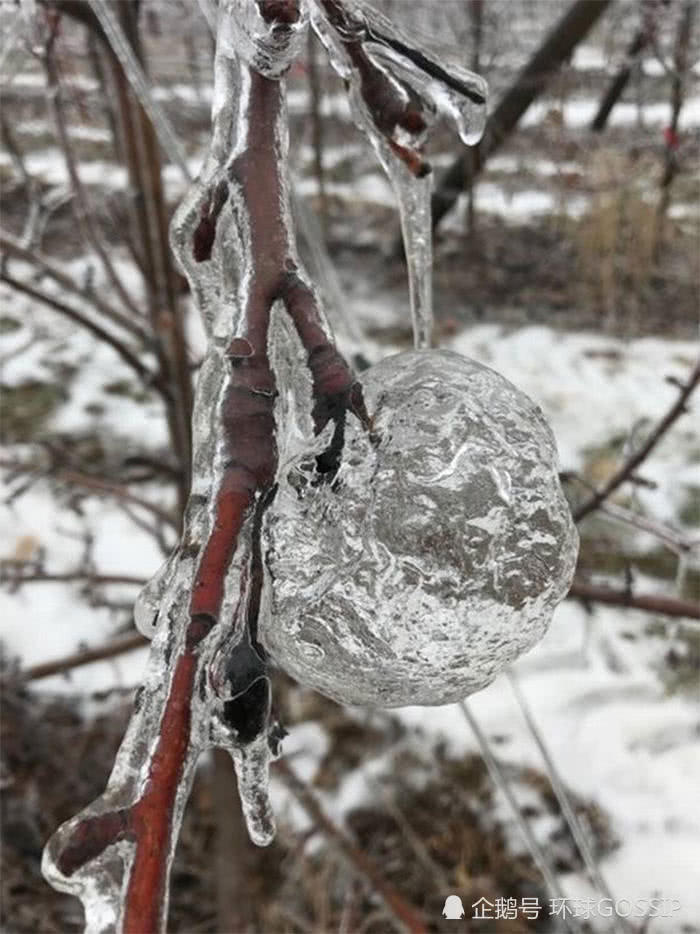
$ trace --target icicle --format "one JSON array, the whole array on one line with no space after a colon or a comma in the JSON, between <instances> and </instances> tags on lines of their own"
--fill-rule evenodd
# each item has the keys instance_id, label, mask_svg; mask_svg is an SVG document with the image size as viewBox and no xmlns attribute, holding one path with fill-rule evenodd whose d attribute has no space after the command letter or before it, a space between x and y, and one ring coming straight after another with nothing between
<instances>
[{"instance_id":1,"label":"icicle","mask_svg":"<svg viewBox=\"0 0 700 934\"><path fill-rule=\"evenodd\" d=\"M252 841L259 846L268 846L275 836L275 826L269 791L269 771L271 756L267 735L264 735L244 747L235 747L231 753L237 777L239 796L248 831Z\"/></svg>"},{"instance_id":2,"label":"icicle","mask_svg":"<svg viewBox=\"0 0 700 934\"><path fill-rule=\"evenodd\" d=\"M410 305L415 347L419 349L431 347L433 323L432 292L432 240L431 207L432 172L418 156L436 112L444 115L454 123L463 141L473 146L481 137L485 126L487 85L482 78L465 69L450 65L446 68L433 57L418 49L378 12L361 4L348 4L342 22L330 21L324 0L312 0L312 24L328 52L333 67L350 85L349 96L354 119L367 136L392 184L397 198L408 273ZM414 120L399 120L390 131L379 123L384 117L382 106L374 113L368 104L365 77L357 63L358 50L351 51L354 42L377 73L381 73L392 98L408 107L415 100L418 105Z\"/></svg>"},{"instance_id":3,"label":"icicle","mask_svg":"<svg viewBox=\"0 0 700 934\"><path fill-rule=\"evenodd\" d=\"M448 85L432 76L390 47L376 42L366 42L365 49L374 59L388 67L391 72L397 75L421 97L431 101L437 112L451 121L465 145L474 146L479 142L484 132L487 116L487 84L479 75L452 63L447 66L453 85ZM422 56L426 61L430 61L427 56Z\"/></svg>"},{"instance_id":4,"label":"icicle","mask_svg":"<svg viewBox=\"0 0 700 934\"><path fill-rule=\"evenodd\" d=\"M381 161L391 180L398 199L401 227L408 273L409 295L415 349L429 348L432 344L433 323L432 272L433 267L431 214L432 172L417 178L408 171L405 165L390 154L390 161Z\"/></svg>"}]
</instances>

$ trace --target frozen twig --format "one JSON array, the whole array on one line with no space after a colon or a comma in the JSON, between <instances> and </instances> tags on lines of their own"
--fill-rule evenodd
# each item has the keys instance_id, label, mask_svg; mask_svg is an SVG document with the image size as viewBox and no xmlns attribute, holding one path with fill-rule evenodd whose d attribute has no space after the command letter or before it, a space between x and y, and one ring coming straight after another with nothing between
<instances>
[{"instance_id":1,"label":"frozen twig","mask_svg":"<svg viewBox=\"0 0 700 934\"><path fill-rule=\"evenodd\" d=\"M600 490L593 495L574 512L574 518L577 522L593 511L624 483L631 478L636 470L646 459L679 417L687 411L687 403L692 393L700 381L700 361L699 359L685 383L674 381L680 391L677 399L651 432L644 444L627 459Z\"/></svg>"},{"instance_id":2,"label":"frozen twig","mask_svg":"<svg viewBox=\"0 0 700 934\"><path fill-rule=\"evenodd\" d=\"M485 126L487 85L479 76L455 64L445 67L439 59L422 50L411 38L403 35L377 11L358 3L344 3L340 0L312 0L313 26L327 49L334 68L347 83L351 108L356 123L366 135L394 188L398 202L404 248L407 264L415 348L429 348L432 343L432 241L430 229L432 170L422 153L429 131L439 112L453 122L463 142L473 145L479 140Z\"/></svg>"},{"instance_id":3,"label":"frozen twig","mask_svg":"<svg viewBox=\"0 0 700 934\"><path fill-rule=\"evenodd\" d=\"M337 40L344 49L358 76L360 93L368 114L377 131L383 135L395 155L404 162L411 174L419 177L431 172L429 164L424 161L417 143L428 124L423 108L417 98L409 96L399 82L376 64L366 52L365 43L369 37L366 20L349 6L344 5L340 0L320 0L320 6L335 34ZM401 145L396 138L401 131L415 139L416 143Z\"/></svg>"}]
</instances>

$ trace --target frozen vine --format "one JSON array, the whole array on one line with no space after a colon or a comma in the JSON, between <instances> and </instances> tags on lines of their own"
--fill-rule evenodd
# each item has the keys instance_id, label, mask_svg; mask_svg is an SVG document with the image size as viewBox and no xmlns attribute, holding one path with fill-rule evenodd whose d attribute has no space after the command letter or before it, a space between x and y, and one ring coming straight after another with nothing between
<instances>
[{"instance_id":1,"label":"frozen vine","mask_svg":"<svg viewBox=\"0 0 700 934\"><path fill-rule=\"evenodd\" d=\"M133 714L104 794L56 831L44 851L43 872L51 884L82 899L88 931L160 931L166 926L170 867L197 760L209 746L227 748L235 763L241 804L252 840L263 846L275 835L267 783L270 762L278 754L283 731L272 715L266 653L258 639L258 620L268 584L262 553L265 514L276 494L280 464L302 451L314 459L316 475L332 479L339 469L348 412L366 434L371 426L360 386L334 344L316 293L298 259L288 189L288 142L284 75L303 45L312 0L222 0L218 14L211 144L204 167L178 209L171 228L171 245L187 278L209 340L194 404L192 484L178 548L141 594L135 610L136 625L153 640L145 680L135 698ZM485 90L479 78L450 76L375 16L371 30L365 7L326 0L311 7L335 61L341 49L359 117L400 194L418 345L430 344L430 248L424 179L428 173L419 149L437 108L455 117L456 93L482 109Z\"/></svg>"}]
</instances>

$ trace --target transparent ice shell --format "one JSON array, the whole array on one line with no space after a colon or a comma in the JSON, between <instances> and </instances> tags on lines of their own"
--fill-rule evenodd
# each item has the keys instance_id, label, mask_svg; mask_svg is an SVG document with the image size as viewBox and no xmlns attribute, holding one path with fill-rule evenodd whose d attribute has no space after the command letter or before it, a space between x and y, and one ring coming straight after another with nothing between
<instances>
[{"instance_id":1,"label":"transparent ice shell","mask_svg":"<svg viewBox=\"0 0 700 934\"><path fill-rule=\"evenodd\" d=\"M543 637L556 606L568 592L577 559L578 536L559 482L555 439L542 413L534 402L497 372L451 351L424 350L404 353L386 359L362 375L363 394L374 420L370 435L353 419L348 422L342 464L334 482L320 482L313 459L298 458L281 472L279 492L267 518L268 602L260 621L260 638L275 662L297 680L342 703L370 706L438 705L457 701L489 684L497 674Z\"/></svg>"}]
</instances>

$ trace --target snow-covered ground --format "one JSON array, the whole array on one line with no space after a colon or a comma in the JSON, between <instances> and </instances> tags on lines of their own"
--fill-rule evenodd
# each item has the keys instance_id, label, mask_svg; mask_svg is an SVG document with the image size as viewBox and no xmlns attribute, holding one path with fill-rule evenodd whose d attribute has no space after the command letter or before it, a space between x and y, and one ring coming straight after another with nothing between
<instances>
[{"instance_id":1,"label":"snow-covered ground","mask_svg":"<svg viewBox=\"0 0 700 934\"><path fill-rule=\"evenodd\" d=\"M621 844L602 866L615 897L634 902L660 894L681 904L671 918L657 919L652 930L678 932L700 918L700 897L695 879L700 859L700 815L696 798L700 780L700 733L695 699L679 693L667 694L657 669L682 623L668 626L665 635L645 633L650 618L637 612L596 607L589 616L580 606L568 601L559 608L547 639L516 666L521 685L565 783L577 792L598 802L607 812ZM624 342L591 334L561 333L541 326L508 331L496 325L472 327L450 340L451 347L499 370L536 399L555 428L564 469L580 469L587 451L662 415L677 391L663 377L685 377L698 349L693 343L646 338ZM108 500L88 499L82 517L69 512L42 482L1 511L2 557L10 557L30 541L43 550L46 569L61 573L80 564L83 545L79 535L88 528L94 537L94 559L99 573L147 576L162 560L153 541ZM157 405L103 393L105 374L117 379L122 366L110 351L81 332L66 333L42 311L36 309L22 327L4 340L8 348L21 347L36 326L50 326L57 352L82 360L66 401L46 426L49 431L95 426L95 419L83 411L85 402L98 398L105 408L98 420L106 440L113 431L152 446L164 437ZM76 593L77 584L35 583L12 593L0 591L1 634L10 652L28 666L75 651L79 644L100 645L115 625L108 611L89 607ZM641 500L659 520L675 524L684 489L697 482L697 460L700 455L700 422L689 418L679 421L645 465L645 475L657 482L657 489L640 491ZM469 702L485 733L505 737L497 752L501 759L542 768L538 753L504 677ZM140 652L74 670L69 681L59 676L38 683L46 691L94 691L113 685L137 685L146 656ZM478 749L458 707L436 709L408 708L399 713L405 723L445 740L454 754ZM7 363L3 378L11 384L43 375L41 343ZM301 728L290 739L290 748L310 749L307 767L312 773L323 748L315 729ZM336 813L355 801L364 784L355 774L352 787L328 805ZM563 879L568 897L590 897L590 885L578 875ZM108 589L109 596L127 599L135 589L116 584ZM641 579L639 586L648 591L664 587L659 581Z\"/></svg>"},{"instance_id":2,"label":"snow-covered ground","mask_svg":"<svg viewBox=\"0 0 700 934\"><path fill-rule=\"evenodd\" d=\"M633 903L661 895L673 905L672 915L652 920L649 931L672 934L699 930L700 902L697 875L700 864L700 728L696 690L669 690L659 672L666 654L693 624L679 622L648 629L657 620L635 611L596 607L589 612L570 600L559 607L547 638L516 665L515 673L566 785L605 808L620 845L601 866L615 898ZM470 327L444 344L497 369L539 402L555 430L563 470L582 470L591 452L621 437L635 438L666 411L678 392L664 377L685 378L698 353L698 344L654 338L619 340L595 334L561 332L547 327L508 328L492 324ZM108 391L110 383L132 378L110 348L0 286L3 311L21 325L3 336L3 382L13 387L27 380L53 381L60 362L78 367L65 386L67 397L46 421L44 432L94 433L115 457L138 445L155 451L167 441L159 402ZM96 574L148 577L163 559L153 537L133 523L109 498L86 497L80 515L41 478L27 493L0 503L0 558L41 557L46 569L56 574L72 572L84 559L85 533L90 532ZM106 609L88 606L77 583L42 582L0 591L0 634L9 652L30 666L106 641L114 634L115 616ZM657 486L636 491L638 505L659 521L678 527L684 503L700 486L700 424L688 416L678 421L644 466L644 476ZM542 762L505 676L469 701L486 736L499 736L498 757L542 769ZM39 690L83 693L138 684L145 664L144 649L74 670L69 678L55 677L36 682ZM405 725L425 731L427 744L442 738L455 756L479 749L459 708L407 708L398 714ZM553 212L556 196L538 187L509 194L502 186L484 179L476 189L476 208L516 220ZM285 748L297 752L293 766L311 778L326 748L323 732L315 723L294 727ZM377 172L354 182L328 184L329 194L394 206L390 185ZM27 168L55 186L66 184L66 170L55 149L39 149L27 156ZM338 794L325 802L336 817L363 797L374 797L366 774L353 773ZM96 160L80 166L85 183L123 189L126 176L112 164ZM561 114L567 126L586 126L597 102L592 99L570 100ZM351 297L359 321L394 318L394 310ZM576 163L537 159L529 169L545 178L578 169ZM156 99L195 103L199 98L187 84L156 89ZM591 887L581 875L564 878L565 893L575 899L592 896ZM683 111L681 129L696 130L700 123L700 98L691 97ZM668 118L668 104L651 104L642 113L645 124L659 128ZM493 172L523 172L523 160L504 153L489 164ZM612 126L629 126L637 120L637 108L625 103L613 111ZM646 592L674 592L668 582L637 574L634 584ZM582 47L577 53L576 68L600 68L598 50ZM327 96L324 113L348 120L346 98ZM115 583L104 590L111 600L132 600L135 586ZM43 93L43 81L31 74L18 76L13 87ZM357 347L373 362L393 349L368 341ZM164 172L170 194L182 191L180 171L169 165ZM574 215L585 209L585 198L568 198L565 210ZM524 125L542 121L547 106L531 108ZM158 489L140 491L165 508L170 505ZM292 113L308 106L302 92L290 97ZM299 194L314 194L316 184L305 178ZM103 141L101 131L84 131L83 140ZM346 149L327 152L329 167ZM635 545L650 548L650 541L636 535ZM193 157L189 166L194 175L201 157ZM94 92L92 81L74 85ZM656 67L651 59L644 70L651 75ZM9 157L0 153L0 165L10 165ZM700 563L697 549L690 562Z\"/></svg>"}]
</instances>

